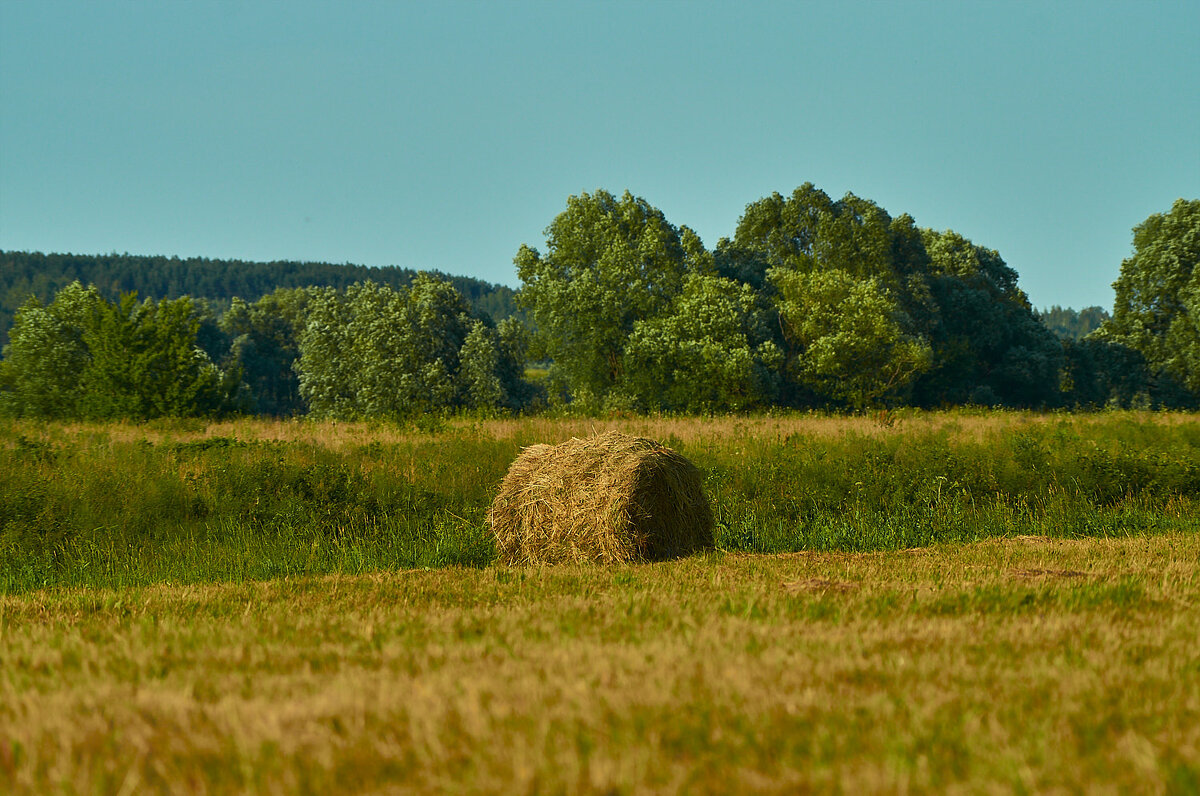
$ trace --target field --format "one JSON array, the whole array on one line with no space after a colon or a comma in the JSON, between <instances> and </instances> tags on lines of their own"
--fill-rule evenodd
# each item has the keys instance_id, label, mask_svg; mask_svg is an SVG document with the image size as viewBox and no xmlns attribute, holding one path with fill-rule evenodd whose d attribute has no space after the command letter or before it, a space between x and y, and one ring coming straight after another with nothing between
<instances>
[{"instance_id":1,"label":"field","mask_svg":"<svg viewBox=\"0 0 1200 796\"><path fill-rule=\"evenodd\" d=\"M811 416L699 419L445 421L412 427L257 422L82 426L9 423L0 436L0 697L0 792L731 792L860 791L1199 792L1200 769L1200 421L1180 414L1038 415L960 412L853 418ZM492 490L519 446L612 427L667 440L703 467L717 519L718 550L680 561L620 567L514 569L495 566L482 518Z\"/></svg>"}]
</instances>

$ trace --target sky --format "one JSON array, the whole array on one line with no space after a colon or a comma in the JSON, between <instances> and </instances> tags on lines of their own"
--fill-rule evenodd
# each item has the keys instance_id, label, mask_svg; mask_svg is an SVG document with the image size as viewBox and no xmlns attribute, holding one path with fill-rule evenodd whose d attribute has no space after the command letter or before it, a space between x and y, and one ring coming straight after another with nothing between
<instances>
[{"instance_id":1,"label":"sky","mask_svg":"<svg viewBox=\"0 0 1200 796\"><path fill-rule=\"evenodd\" d=\"M303 260L432 269L518 286L512 258L523 243L545 250L544 230L573 194L628 190L699 233L707 247L732 234L747 203L811 182L836 199L850 191L927 228L952 229L1002 254L1035 306L1112 306L1112 283L1132 249L1132 227L1181 198L1200 198L1200 2L594 2L229 2L0 0L0 249L45 252L158 254L251 260Z\"/></svg>"}]
</instances>

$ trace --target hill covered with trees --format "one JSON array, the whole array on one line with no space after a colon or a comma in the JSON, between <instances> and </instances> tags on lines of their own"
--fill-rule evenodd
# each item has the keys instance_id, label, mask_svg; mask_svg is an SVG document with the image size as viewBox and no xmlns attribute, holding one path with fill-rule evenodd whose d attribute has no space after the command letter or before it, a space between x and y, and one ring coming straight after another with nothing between
<instances>
[{"instance_id":1,"label":"hill covered with trees","mask_svg":"<svg viewBox=\"0 0 1200 796\"><path fill-rule=\"evenodd\" d=\"M1081 340L1101 327L1110 317L1108 311L1097 305L1078 310L1055 305L1047 309L1040 310L1036 314L1040 321L1059 337L1072 340Z\"/></svg>"},{"instance_id":2,"label":"hill covered with trees","mask_svg":"<svg viewBox=\"0 0 1200 796\"><path fill-rule=\"evenodd\" d=\"M96 287L102 297L117 299L122 293L135 292L142 298L172 299L184 296L206 300L223 310L235 296L251 303L279 288L295 288L317 286L344 289L357 282L371 281L397 289L410 285L418 272L404 268L286 261L260 262L120 254L98 255L54 254L0 251L0 345L6 343L15 311L32 295L47 303L57 291L76 281ZM476 311L486 313L497 321L517 313L513 289L471 278L438 274L451 283Z\"/></svg>"}]
</instances>

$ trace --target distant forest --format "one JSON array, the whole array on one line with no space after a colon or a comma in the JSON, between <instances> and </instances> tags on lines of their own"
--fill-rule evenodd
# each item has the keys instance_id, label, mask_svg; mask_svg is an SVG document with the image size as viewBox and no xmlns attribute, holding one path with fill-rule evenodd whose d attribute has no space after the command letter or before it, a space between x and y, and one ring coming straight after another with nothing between
<instances>
[{"instance_id":1,"label":"distant forest","mask_svg":"<svg viewBox=\"0 0 1200 796\"><path fill-rule=\"evenodd\" d=\"M397 266L373 267L359 265L285 261L261 262L121 254L98 255L54 254L0 251L0 345L7 344L15 311L33 295L46 304L60 290L75 281L96 287L104 297L115 300L123 293L136 292L141 299L171 299L187 296L209 300L219 312L226 310L235 296L251 303L278 289L316 286L343 289L357 282L370 281L396 289L409 286L418 272ZM511 288L468 277L436 274L453 285L476 312L486 314L496 321L519 314Z\"/></svg>"},{"instance_id":2,"label":"distant forest","mask_svg":"<svg viewBox=\"0 0 1200 796\"><path fill-rule=\"evenodd\" d=\"M1061 338L1078 341L1100 328L1111 317L1108 311L1098 306L1091 306L1079 311L1055 305L1050 308L1036 312L1038 319L1051 331Z\"/></svg>"}]
</instances>

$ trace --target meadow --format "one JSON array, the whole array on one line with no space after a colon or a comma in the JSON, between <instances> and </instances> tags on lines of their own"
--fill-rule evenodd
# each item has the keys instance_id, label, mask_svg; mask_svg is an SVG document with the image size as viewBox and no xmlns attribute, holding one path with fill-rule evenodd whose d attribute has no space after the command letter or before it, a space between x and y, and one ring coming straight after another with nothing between
<instances>
[{"instance_id":1,"label":"meadow","mask_svg":"<svg viewBox=\"0 0 1200 796\"><path fill-rule=\"evenodd\" d=\"M866 416L443 420L408 426L242 420L89 425L7 422L0 435L0 791L29 792L751 792L840 791L1198 792L1200 779L1200 418L1168 413L1038 414L960 411ZM496 485L520 447L611 428L661 439L700 465L717 520L717 550L677 561L614 567L497 567L483 518Z\"/></svg>"},{"instance_id":2,"label":"meadow","mask_svg":"<svg viewBox=\"0 0 1200 796\"><path fill-rule=\"evenodd\" d=\"M146 424L53 424L9 421L0 430L0 593L58 586L111 587L370 572L397 568L490 565L495 553L484 519L497 485L521 446L614 429L662 440L690 458L704 471L720 550L766 553L827 550L867 552L1024 534L1072 538L1200 528L1200 423L1194 415L1126 412L1083 415L957 411L850 417L812 415L700 418L429 420L412 426L243 420L221 423L177 419Z\"/></svg>"}]
</instances>

